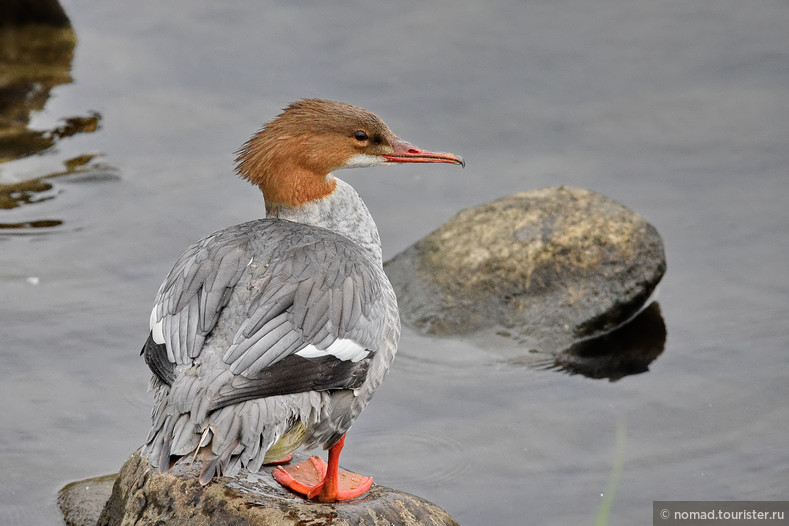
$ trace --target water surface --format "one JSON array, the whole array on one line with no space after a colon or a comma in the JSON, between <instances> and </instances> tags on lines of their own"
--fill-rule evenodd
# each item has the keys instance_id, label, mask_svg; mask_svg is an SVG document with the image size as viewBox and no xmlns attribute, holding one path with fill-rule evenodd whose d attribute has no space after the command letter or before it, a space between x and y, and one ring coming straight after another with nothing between
<instances>
[{"instance_id":1,"label":"water surface","mask_svg":"<svg viewBox=\"0 0 789 526\"><path fill-rule=\"evenodd\" d=\"M159 284L182 249L209 232L263 215L262 196L232 174L233 150L292 99L311 96L343 100L375 111L401 136L423 147L460 153L469 163L464 171L448 166L408 166L340 172L361 193L379 224L386 258L396 254L464 208L525 189L564 184L583 187L611 196L647 217L664 236L669 266L658 296L667 331L666 347L647 372L610 382L518 365L492 343L424 338L406 330L391 374L349 435L343 463L379 482L432 500L464 524L593 524L614 463L617 426L626 429L623 470L608 524L649 524L653 500L764 500L785 498L789 487L789 358L787 257L789 253L789 7L778 1L563 2L513 1L311 5L306 3L177 1L145 4L67 0L63 4L78 37L69 82L52 88L44 108L31 114L31 129L52 129L73 116L101 115L100 129L64 138L42 154L0 165L0 182L11 183L62 171L67 160L94 153L95 177L52 178L49 199L0 212L0 223L21 224L50 219L43 227L0 231L0 393L4 401L0 431L0 523L57 525L56 490L71 481L114 472L147 435L151 397L146 391L149 374L138 352L146 337L149 310Z\"/></svg>"}]
</instances>

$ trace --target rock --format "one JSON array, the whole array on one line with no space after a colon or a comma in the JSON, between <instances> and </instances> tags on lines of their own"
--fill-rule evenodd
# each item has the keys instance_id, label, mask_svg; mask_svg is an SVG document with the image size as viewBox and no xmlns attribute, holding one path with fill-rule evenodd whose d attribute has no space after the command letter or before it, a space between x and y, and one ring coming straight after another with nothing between
<instances>
[{"instance_id":1,"label":"rock","mask_svg":"<svg viewBox=\"0 0 789 526\"><path fill-rule=\"evenodd\" d=\"M243 472L235 477L219 477L203 488L198 481L200 462L178 464L170 472L162 474L150 467L146 459L140 456L139 450L127 460L119 473L110 497L98 521L99 526L194 525L265 525L269 526L318 524L347 525L457 525L456 521L440 508L420 498L375 484L365 497L334 504L325 504L308 501L290 492L275 482L270 474L271 468L265 468L257 473Z\"/></svg>"},{"instance_id":2,"label":"rock","mask_svg":"<svg viewBox=\"0 0 789 526\"><path fill-rule=\"evenodd\" d=\"M95 526L111 494L117 474L88 479L69 484L58 492L58 505L67 526Z\"/></svg>"},{"instance_id":3,"label":"rock","mask_svg":"<svg viewBox=\"0 0 789 526\"><path fill-rule=\"evenodd\" d=\"M470 334L476 331L491 330L510 334L520 342L540 351L556 352L579 340L607 332L631 318L642 308L665 272L666 264L662 240L656 229L641 216L605 196L583 189L559 187L523 192L463 211L439 228L386 263L385 269L395 288L403 322L421 333L441 336Z\"/></svg>"}]
</instances>

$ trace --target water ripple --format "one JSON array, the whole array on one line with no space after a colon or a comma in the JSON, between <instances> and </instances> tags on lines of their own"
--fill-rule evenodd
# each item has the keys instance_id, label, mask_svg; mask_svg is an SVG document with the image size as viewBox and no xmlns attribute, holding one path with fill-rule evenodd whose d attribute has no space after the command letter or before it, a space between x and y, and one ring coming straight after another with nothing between
<instances>
[{"instance_id":1,"label":"water ripple","mask_svg":"<svg viewBox=\"0 0 789 526\"><path fill-rule=\"evenodd\" d=\"M396 487L406 487L416 484L442 485L458 481L470 472L473 466L470 460L473 456L470 445L449 434L438 432L430 432L414 431L400 432L390 431L357 432L353 445L355 467L362 469L361 464L367 459L366 471L375 475L380 483Z\"/></svg>"}]
</instances>

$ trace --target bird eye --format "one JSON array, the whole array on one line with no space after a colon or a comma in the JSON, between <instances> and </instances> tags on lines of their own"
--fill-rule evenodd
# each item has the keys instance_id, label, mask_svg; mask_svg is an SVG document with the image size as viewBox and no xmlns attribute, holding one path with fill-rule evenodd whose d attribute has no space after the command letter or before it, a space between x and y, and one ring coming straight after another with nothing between
<instances>
[{"instance_id":1,"label":"bird eye","mask_svg":"<svg viewBox=\"0 0 789 526\"><path fill-rule=\"evenodd\" d=\"M353 136L357 141L362 142L367 141L369 137L368 136L366 132L362 130L357 130L353 135Z\"/></svg>"}]
</instances>

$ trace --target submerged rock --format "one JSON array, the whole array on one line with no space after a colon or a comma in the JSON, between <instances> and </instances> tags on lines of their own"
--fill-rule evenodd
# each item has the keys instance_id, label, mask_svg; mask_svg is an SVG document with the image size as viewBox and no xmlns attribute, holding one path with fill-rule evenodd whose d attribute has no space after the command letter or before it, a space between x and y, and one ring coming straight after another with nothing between
<instances>
[{"instance_id":1,"label":"submerged rock","mask_svg":"<svg viewBox=\"0 0 789 526\"><path fill-rule=\"evenodd\" d=\"M386 263L385 269L395 288L403 322L421 333L440 336L464 335L488 329L511 334L516 340L540 351L556 352L577 341L607 332L633 317L644 305L665 272L666 264L662 240L656 229L642 217L614 200L588 190L566 187L557 187L524 192L465 210L433 232Z\"/></svg>"},{"instance_id":2,"label":"submerged rock","mask_svg":"<svg viewBox=\"0 0 789 526\"><path fill-rule=\"evenodd\" d=\"M161 525L262 525L273 526L317 524L348 525L457 525L456 521L436 505L414 496L384 487L376 485L362 498L333 504L325 504L308 501L290 492L275 482L270 474L271 468L265 468L258 473L243 473L235 477L219 477L206 486L201 486L198 481L200 462L178 464L170 472L162 474L150 467L146 459L140 456L139 450L127 460L116 479L111 493L97 522L90 511L80 510L80 491L93 480L72 484L62 490L61 495L71 487L69 500L59 499L65 517L85 517L85 522L67 522L71 526ZM107 500L107 492L105 487L99 494Z\"/></svg>"}]
</instances>

